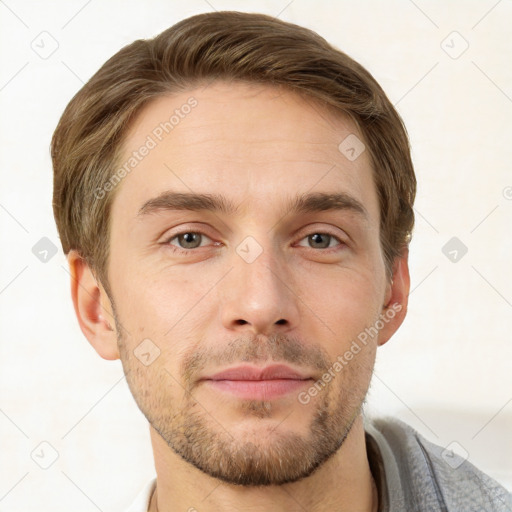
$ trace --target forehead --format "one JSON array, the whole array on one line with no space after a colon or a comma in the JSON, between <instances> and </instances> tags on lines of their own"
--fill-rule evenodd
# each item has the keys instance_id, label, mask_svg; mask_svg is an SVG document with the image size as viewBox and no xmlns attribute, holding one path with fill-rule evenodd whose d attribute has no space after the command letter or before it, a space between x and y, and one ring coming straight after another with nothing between
<instances>
[{"instance_id":1,"label":"forehead","mask_svg":"<svg viewBox=\"0 0 512 512\"><path fill-rule=\"evenodd\" d=\"M262 214L297 194L312 192L341 192L349 194L364 204L371 217L378 218L377 199L368 152L364 151L355 159L349 159L338 147L349 137L363 138L349 116L328 110L317 102L282 88L252 84L216 82L207 86L157 98L142 110L132 125L125 139L122 156L117 168L124 167L127 172L117 187L113 208L119 215L135 217L139 209L146 201L167 191L223 194L245 204L239 213L247 213L253 206Z\"/></svg>"}]
</instances>

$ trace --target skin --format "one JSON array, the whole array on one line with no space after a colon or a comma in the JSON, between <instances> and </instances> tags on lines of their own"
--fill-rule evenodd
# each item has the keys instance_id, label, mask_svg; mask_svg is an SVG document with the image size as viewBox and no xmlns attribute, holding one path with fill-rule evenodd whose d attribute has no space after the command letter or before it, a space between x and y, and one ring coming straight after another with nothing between
<instances>
[{"instance_id":1,"label":"skin","mask_svg":"<svg viewBox=\"0 0 512 512\"><path fill-rule=\"evenodd\" d=\"M132 125L125 142L125 156L140 147L155 127L193 96L199 103L118 185L112 208L110 253L108 271L111 299L93 272L74 250L68 256L72 277L72 297L81 329L99 354L106 359L121 359L131 391L149 423L158 485L149 510L254 511L344 510L349 511L377 511L377 493L367 459L361 408L371 379L377 347L387 342L405 318L410 284L406 251L394 262L392 279L387 279L379 235L379 206L367 150L352 162L337 149L340 142L352 133L363 139L351 119L287 91L268 86L216 82L208 86L161 98L147 105ZM212 388L200 378L244 362L262 367L273 361L288 364L310 378L301 388L279 397L260 399L241 398ZM137 215L143 203L165 191L221 194L238 206L237 213L162 209L149 215ZM298 391L307 391L360 334L394 304L400 307L378 332L308 404L298 400ZM349 194L365 207L367 218L351 210L291 213L285 209L291 196L316 192ZM262 253L249 264L235 249L249 235L257 242ZM144 338L161 352L147 367L134 354ZM177 233L202 233L189 246Z\"/></svg>"}]
</instances>

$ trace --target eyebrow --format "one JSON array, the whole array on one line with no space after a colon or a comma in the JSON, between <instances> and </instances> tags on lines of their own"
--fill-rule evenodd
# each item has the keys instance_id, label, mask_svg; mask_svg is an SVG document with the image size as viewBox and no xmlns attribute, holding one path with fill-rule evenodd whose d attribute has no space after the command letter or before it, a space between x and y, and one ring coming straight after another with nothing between
<instances>
[{"instance_id":1,"label":"eyebrow","mask_svg":"<svg viewBox=\"0 0 512 512\"><path fill-rule=\"evenodd\" d=\"M227 215L235 215L239 210L238 206L224 196L215 194L182 193L170 191L166 191L159 195L146 201L139 210L137 217L140 218L163 211L171 210L208 211L221 213ZM368 221L369 217L366 209L360 201L344 192L336 193L313 193L298 195L288 201L284 209L286 215L291 214L326 211L349 211L358 215L364 220Z\"/></svg>"}]
</instances>

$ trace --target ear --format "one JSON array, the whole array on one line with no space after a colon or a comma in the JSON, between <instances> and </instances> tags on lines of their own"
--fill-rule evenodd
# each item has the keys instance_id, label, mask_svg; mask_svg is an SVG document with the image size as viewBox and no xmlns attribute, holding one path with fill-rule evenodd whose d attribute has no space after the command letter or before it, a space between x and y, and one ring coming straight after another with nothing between
<instances>
[{"instance_id":1,"label":"ear","mask_svg":"<svg viewBox=\"0 0 512 512\"><path fill-rule=\"evenodd\" d=\"M399 328L406 316L408 303L408 297L410 289L410 278L408 264L408 257L409 251L406 247L400 256L395 261L393 265L393 273L391 281L386 284L386 288L385 299L380 317L384 324L383 328L379 331L378 344L381 345L385 344Z\"/></svg>"},{"instance_id":2,"label":"ear","mask_svg":"<svg viewBox=\"0 0 512 512\"><path fill-rule=\"evenodd\" d=\"M71 293L75 311L82 332L101 357L108 360L119 359L118 345L112 306L109 297L101 284L97 280L86 261L73 249L67 256L71 277Z\"/></svg>"}]
</instances>

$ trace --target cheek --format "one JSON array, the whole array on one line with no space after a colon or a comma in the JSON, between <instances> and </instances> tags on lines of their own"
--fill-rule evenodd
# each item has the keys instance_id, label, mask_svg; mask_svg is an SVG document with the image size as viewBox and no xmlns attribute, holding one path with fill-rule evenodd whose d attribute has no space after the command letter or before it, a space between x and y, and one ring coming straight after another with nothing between
<instances>
[{"instance_id":1,"label":"cheek","mask_svg":"<svg viewBox=\"0 0 512 512\"><path fill-rule=\"evenodd\" d=\"M304 313L311 317L315 316L323 321L335 345L339 347L354 339L368 326L374 323L380 312L380 299L381 291L378 279L371 272L339 267L313 272L302 272L296 280L296 289L301 290L300 297L307 306Z\"/></svg>"},{"instance_id":2,"label":"cheek","mask_svg":"<svg viewBox=\"0 0 512 512\"><path fill-rule=\"evenodd\" d=\"M143 340L148 338L156 344L161 352L160 360L166 360L169 367L185 349L201 341L204 324L214 320L210 317L214 309L213 297L208 294L214 283L219 279L202 274L201 279L193 278L190 270L178 272L173 268L172 273L164 271L156 273L132 272L133 279L118 279L116 288L113 292L116 299L116 308L119 318L129 335L125 336L124 343L133 350Z\"/></svg>"},{"instance_id":3,"label":"cheek","mask_svg":"<svg viewBox=\"0 0 512 512\"><path fill-rule=\"evenodd\" d=\"M151 424L162 424L162 417L165 417L167 411L174 409L185 400L186 395L182 387L179 383L179 378L174 369L168 367L164 352L148 364L146 358L137 356L137 349L133 350L127 346L126 341L123 340L124 348L121 352L121 358L126 379L132 394L138 406Z\"/></svg>"}]
</instances>

